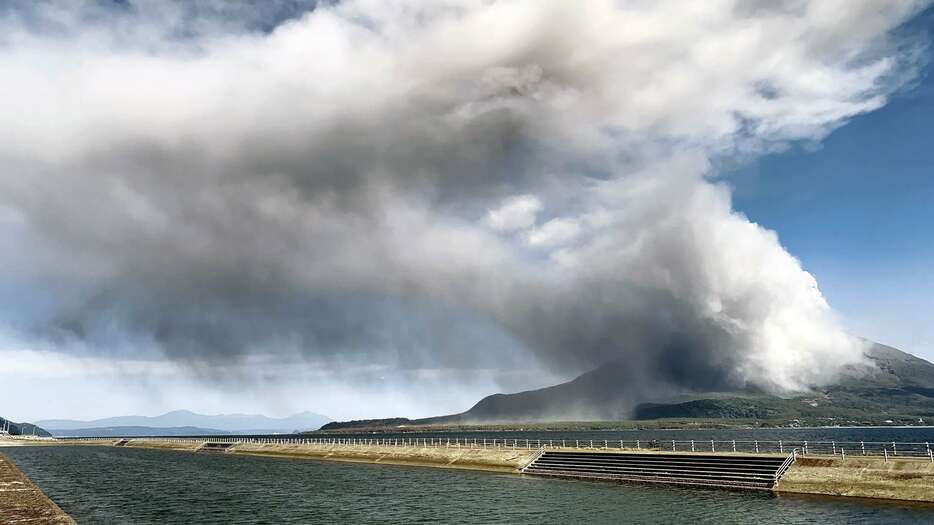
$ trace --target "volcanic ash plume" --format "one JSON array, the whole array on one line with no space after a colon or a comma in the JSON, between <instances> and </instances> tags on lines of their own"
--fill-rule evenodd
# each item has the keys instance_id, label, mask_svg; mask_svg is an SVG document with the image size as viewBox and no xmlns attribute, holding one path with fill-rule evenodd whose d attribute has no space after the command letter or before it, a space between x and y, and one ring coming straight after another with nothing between
<instances>
[{"instance_id":1,"label":"volcanic ash plume","mask_svg":"<svg viewBox=\"0 0 934 525\"><path fill-rule=\"evenodd\" d=\"M608 361L622 362L631 373L624 380L696 388L751 386L780 392L830 382L841 366L861 360L861 345L843 332L812 278L771 232L731 210L730 189L716 178L722 159L747 160L799 141L816 142L852 116L875 109L916 70L910 41L893 37L893 30L923 6L916 2L880 0L753 2L478 0L349 0L291 13L282 2L257 13L235 3L206 4L194 12L183 2L88 3L74 8L44 3L0 9L0 121L0 242L5 278L31 291L14 324L24 333L69 351L158 353L195 366L260 356L294 356L335 366L381 363L405 369L427 367L484 368L521 354L558 373L582 371Z\"/></svg>"}]
</instances>

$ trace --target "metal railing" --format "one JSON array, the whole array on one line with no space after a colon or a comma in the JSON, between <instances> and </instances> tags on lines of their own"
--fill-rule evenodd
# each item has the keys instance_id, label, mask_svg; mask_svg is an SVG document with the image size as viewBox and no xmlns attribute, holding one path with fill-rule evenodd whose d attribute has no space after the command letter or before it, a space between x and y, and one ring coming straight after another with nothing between
<instances>
[{"instance_id":1,"label":"metal railing","mask_svg":"<svg viewBox=\"0 0 934 525\"><path fill-rule=\"evenodd\" d=\"M797 458L798 452L797 448L792 450L792 451L782 464L776 471L773 477L773 485L779 481L782 476L795 462Z\"/></svg>"},{"instance_id":2,"label":"metal railing","mask_svg":"<svg viewBox=\"0 0 934 525\"><path fill-rule=\"evenodd\" d=\"M32 435L31 434L25 435L17 435L6 433L2 433L3 440L11 440L34 441L51 441L56 439L52 437Z\"/></svg>"},{"instance_id":3,"label":"metal railing","mask_svg":"<svg viewBox=\"0 0 934 525\"><path fill-rule=\"evenodd\" d=\"M267 444L359 447L368 446L505 449L557 449L634 450L709 453L779 454L784 455L796 450L799 456L873 456L903 458L927 458L934 462L931 442L907 442L833 441L699 440L594 440L550 439L452 438L413 437L409 438L354 438L254 437L218 436L214 437L154 437L124 438L136 441L149 441L193 444L206 442L240 444ZM65 440L114 442L121 438L107 437L103 438L64 438Z\"/></svg>"},{"instance_id":4,"label":"metal railing","mask_svg":"<svg viewBox=\"0 0 934 525\"><path fill-rule=\"evenodd\" d=\"M528 468L544 455L546 449L546 445L541 445L535 455L519 470L524 473Z\"/></svg>"}]
</instances>

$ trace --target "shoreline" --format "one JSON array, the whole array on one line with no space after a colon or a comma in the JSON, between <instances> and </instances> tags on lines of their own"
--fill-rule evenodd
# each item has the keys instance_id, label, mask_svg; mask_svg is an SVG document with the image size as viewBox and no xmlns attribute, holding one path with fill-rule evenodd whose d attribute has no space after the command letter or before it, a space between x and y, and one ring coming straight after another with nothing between
<instances>
[{"instance_id":1,"label":"shoreline","mask_svg":"<svg viewBox=\"0 0 934 525\"><path fill-rule=\"evenodd\" d=\"M515 473L531 459L537 450L502 448L485 448L453 447L449 448L409 446L367 445L263 443L241 443L232 446L224 452L215 452L224 455L242 455L344 462L351 463L385 464L466 470L476 470L501 473ZM125 446L132 448L142 448L197 453L200 444L147 440L129 440ZM75 444L100 446L101 442L83 442Z\"/></svg>"},{"instance_id":2,"label":"shoreline","mask_svg":"<svg viewBox=\"0 0 934 525\"><path fill-rule=\"evenodd\" d=\"M889 458L857 456L843 458L831 456L802 456L792 465L772 490L776 495L834 497L880 501L930 504L934 503L934 463L920 458ZM480 471L521 475L521 469L537 455L537 449L517 448L475 448L467 446L439 446L312 443L234 443L224 450L209 453L356 463L381 464ZM178 441L150 439L126 439L125 447L196 453L205 441ZM32 441L27 445L42 446L112 446L115 441L90 440L46 441ZM660 453L670 455L691 455L691 452L672 452L626 449L626 453ZM614 454L620 450L591 449L591 452ZM750 456L743 453L717 452L716 455Z\"/></svg>"},{"instance_id":3,"label":"shoreline","mask_svg":"<svg viewBox=\"0 0 934 525\"><path fill-rule=\"evenodd\" d=\"M38 523L56 525L76 525L76 521L66 513L53 501L49 498L5 455L0 454L0 523Z\"/></svg>"},{"instance_id":4,"label":"shoreline","mask_svg":"<svg viewBox=\"0 0 934 525\"><path fill-rule=\"evenodd\" d=\"M788 470L772 491L777 494L797 494L922 503L934 503L934 465L926 459L907 459L854 457L845 459L812 456L799 458ZM434 447L318 444L243 444L233 445L227 454L233 454L331 461L474 470L517 474L538 453L534 449ZM174 449L194 452L198 446L178 443ZM126 445L149 449L148 442L130 440ZM660 453L656 451L624 450L628 453ZM661 452L670 455L691 455L691 452ZM596 449L591 452L613 454L617 451ZM716 455L747 455L742 453L723 452Z\"/></svg>"}]
</instances>

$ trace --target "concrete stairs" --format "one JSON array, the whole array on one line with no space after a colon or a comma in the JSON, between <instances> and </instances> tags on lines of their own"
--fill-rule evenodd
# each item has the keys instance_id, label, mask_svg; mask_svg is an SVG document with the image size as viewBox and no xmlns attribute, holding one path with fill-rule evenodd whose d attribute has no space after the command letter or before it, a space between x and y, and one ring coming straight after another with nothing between
<instances>
[{"instance_id":1,"label":"concrete stairs","mask_svg":"<svg viewBox=\"0 0 934 525\"><path fill-rule=\"evenodd\" d=\"M196 449L196 452L201 453L226 453L231 451L232 443L205 442L201 446Z\"/></svg>"},{"instance_id":2,"label":"concrete stairs","mask_svg":"<svg viewBox=\"0 0 934 525\"><path fill-rule=\"evenodd\" d=\"M791 458L779 456L770 456L652 453L613 453L562 451L545 451L521 471L525 474L566 478L674 484L753 490L771 490L778 479L790 463Z\"/></svg>"}]
</instances>

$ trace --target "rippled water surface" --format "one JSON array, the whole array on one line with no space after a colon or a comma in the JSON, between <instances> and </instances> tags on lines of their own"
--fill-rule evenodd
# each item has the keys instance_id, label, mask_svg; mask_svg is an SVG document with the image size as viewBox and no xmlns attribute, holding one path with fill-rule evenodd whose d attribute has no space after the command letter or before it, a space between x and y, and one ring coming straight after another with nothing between
<instances>
[{"instance_id":1,"label":"rippled water surface","mask_svg":"<svg viewBox=\"0 0 934 525\"><path fill-rule=\"evenodd\" d=\"M934 524L934 508L816 498L778 497L767 494L649 486L563 481L465 471L238 456L212 455L107 447L19 447L3 451L54 500L81 524L144 524L183 523L212 524L260 523L493 523L529 524L550 523L730 524L751 523L802 524Z\"/></svg>"}]
</instances>

